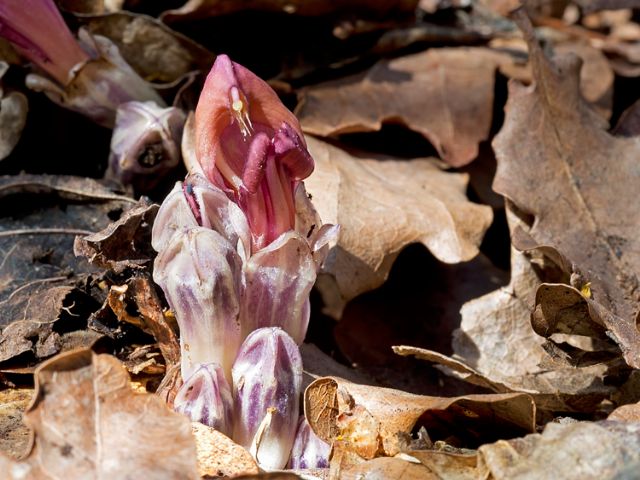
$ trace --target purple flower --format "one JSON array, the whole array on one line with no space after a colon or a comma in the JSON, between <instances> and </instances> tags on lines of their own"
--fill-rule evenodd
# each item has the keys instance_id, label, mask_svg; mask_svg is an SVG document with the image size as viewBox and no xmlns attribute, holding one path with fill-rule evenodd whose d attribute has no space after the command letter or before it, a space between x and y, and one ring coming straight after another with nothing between
<instances>
[{"instance_id":1,"label":"purple flower","mask_svg":"<svg viewBox=\"0 0 640 480\"><path fill-rule=\"evenodd\" d=\"M296 216L295 201L295 192L301 181L312 173L314 165L306 147L297 119L281 102L275 92L261 79L244 67L232 61L225 55L219 55L208 76L196 109L195 132L198 161L208 179L219 188L225 191L243 210L249 221L254 246L259 249L272 242L283 233L294 229Z\"/></svg>"}]
</instances>

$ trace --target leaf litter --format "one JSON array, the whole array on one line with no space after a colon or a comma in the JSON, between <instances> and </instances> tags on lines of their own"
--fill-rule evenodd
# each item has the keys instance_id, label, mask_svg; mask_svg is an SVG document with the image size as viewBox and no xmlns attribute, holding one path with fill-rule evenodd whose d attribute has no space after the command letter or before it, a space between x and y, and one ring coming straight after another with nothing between
<instances>
[{"instance_id":1,"label":"leaf litter","mask_svg":"<svg viewBox=\"0 0 640 480\"><path fill-rule=\"evenodd\" d=\"M113 41L131 67L161 93L165 101L188 111L194 107L204 78L217 53L228 53L269 79L300 120L316 168L305 187L323 223L341 224L318 279L311 306L311 328L301 352L304 363L304 414L316 435L332 445L328 469L262 473L248 451L218 431L190 421L168 408L180 387L180 344L175 317L152 277L151 228L160 202L185 170L171 171L141 199L131 187L80 176L90 171L102 176L109 151L104 130L82 127L87 137L53 126L82 157L61 152L49 164L32 155L44 133L38 130L46 112L61 113L23 85L29 65L3 42L0 46L2 81L0 119L0 313L0 463L11 478L98 478L111 472L145 478L298 478L298 474L320 478L633 478L638 467L640 335L638 331L637 226L633 200L636 184L637 92L639 30L627 2L526 2L526 8L508 14L519 2L356 1L337 6L323 2L235 2L200 0L187 2L77 1L59 2L71 21ZM263 29L266 15L272 32L260 46L243 44L248 31ZM193 139L182 140L186 163L193 166ZM315 211L305 220L314 234ZM296 39L281 43L285 31ZM324 38L320 50L311 43Z\"/></svg>"}]
</instances>

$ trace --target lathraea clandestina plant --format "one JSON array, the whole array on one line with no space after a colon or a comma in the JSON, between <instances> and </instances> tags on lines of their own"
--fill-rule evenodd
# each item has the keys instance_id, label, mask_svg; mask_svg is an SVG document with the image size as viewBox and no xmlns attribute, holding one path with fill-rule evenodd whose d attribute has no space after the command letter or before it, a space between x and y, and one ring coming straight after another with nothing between
<instances>
[{"instance_id":1,"label":"lathraea clandestina plant","mask_svg":"<svg viewBox=\"0 0 640 480\"><path fill-rule=\"evenodd\" d=\"M232 438L250 450L262 467L269 469L284 468L288 461L298 425L302 370L302 362L298 347L304 339L310 316L309 295L330 244L338 234L337 226L322 224L306 193L302 181L313 172L313 160L309 154L298 121L266 83L247 69L220 54L208 76L195 113L195 160L184 182L178 183L162 204L154 223L152 244L158 253L154 268L154 279L162 288L179 324L181 335L181 372L185 382L176 396L180 399L179 410L189 414L192 419L229 432L227 419L233 418ZM203 409L199 398L206 388L206 396L216 402L215 407ZM233 407L224 399L229 386L233 394Z\"/></svg>"}]
</instances>

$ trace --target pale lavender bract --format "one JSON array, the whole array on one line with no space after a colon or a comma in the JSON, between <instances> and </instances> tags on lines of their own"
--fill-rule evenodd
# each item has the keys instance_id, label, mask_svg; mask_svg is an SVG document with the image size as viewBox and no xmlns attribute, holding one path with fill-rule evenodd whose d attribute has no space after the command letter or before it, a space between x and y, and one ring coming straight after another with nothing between
<instances>
[{"instance_id":1,"label":"pale lavender bract","mask_svg":"<svg viewBox=\"0 0 640 480\"><path fill-rule=\"evenodd\" d=\"M331 447L314 433L304 415L300 417L294 443L292 448L289 462L287 467L291 469L316 469L329 467L329 458Z\"/></svg>"},{"instance_id":2,"label":"pale lavender bract","mask_svg":"<svg viewBox=\"0 0 640 480\"><path fill-rule=\"evenodd\" d=\"M233 428L233 402L231 389L223 371L218 364L202 364L197 366L193 374L183 383L174 400L174 409L195 421L205 424L227 435L231 435Z\"/></svg>"},{"instance_id":3,"label":"pale lavender bract","mask_svg":"<svg viewBox=\"0 0 640 480\"><path fill-rule=\"evenodd\" d=\"M249 449L261 467L268 469L279 469L284 468L289 458L295 435L299 413L299 398L302 392L302 361L298 347L291 337L280 328L270 327L256 330L248 336L241 348L232 370L235 413L233 440Z\"/></svg>"}]
</instances>

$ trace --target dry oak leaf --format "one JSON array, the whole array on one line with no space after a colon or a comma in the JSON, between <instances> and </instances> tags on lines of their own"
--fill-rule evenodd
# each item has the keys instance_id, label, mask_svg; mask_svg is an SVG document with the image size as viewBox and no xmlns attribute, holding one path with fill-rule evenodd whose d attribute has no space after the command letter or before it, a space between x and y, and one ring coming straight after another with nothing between
<instances>
[{"instance_id":1,"label":"dry oak leaf","mask_svg":"<svg viewBox=\"0 0 640 480\"><path fill-rule=\"evenodd\" d=\"M234 12L251 10L277 12L309 16L356 12L360 15L378 17L400 13L413 14L419 0L352 0L345 2L341 2L321 0L246 0L242 2L235 0L188 0L180 8L164 12L161 17L163 21L168 22L210 17L234 13Z\"/></svg>"},{"instance_id":2,"label":"dry oak leaf","mask_svg":"<svg viewBox=\"0 0 640 480\"><path fill-rule=\"evenodd\" d=\"M541 434L535 434L507 441L501 440L495 443L481 446L478 453L478 478L489 478L495 480L521 480L561 478L567 480L617 480L638 478L637 474L640 468L640 424L615 421L589 422L579 422L573 421L569 423L549 423Z\"/></svg>"},{"instance_id":3,"label":"dry oak leaf","mask_svg":"<svg viewBox=\"0 0 640 480\"><path fill-rule=\"evenodd\" d=\"M478 395L448 398L417 395L398 390L357 384L335 377L324 377L315 381L307 387L304 396L304 406L305 416L316 434L329 444L338 439L349 449L363 458L370 459L380 455L393 456L402 451L401 437L423 425L433 440L457 437L462 441L472 445L482 439L511 437L534 431L536 410L534 402L529 395L517 393Z\"/></svg>"},{"instance_id":4,"label":"dry oak leaf","mask_svg":"<svg viewBox=\"0 0 640 480\"><path fill-rule=\"evenodd\" d=\"M192 71L208 71L215 58L214 54L188 37L170 28L158 20L149 16L124 11L100 15L78 15L79 19L92 34L105 36L114 42L125 60L146 80L161 83L170 83L175 82Z\"/></svg>"},{"instance_id":5,"label":"dry oak leaf","mask_svg":"<svg viewBox=\"0 0 640 480\"><path fill-rule=\"evenodd\" d=\"M396 257L406 245L418 242L424 244L438 260L448 263L456 263L469 260L475 256L484 234L492 220L492 208L471 203L466 197L467 175L443 172L431 159L404 161L393 159L358 158L325 142L309 137L307 144L316 164L314 174L304 182L323 223L339 224L341 228L337 245L330 251L318 283L329 314L339 317L346 302L363 292L376 288L384 282Z\"/></svg>"},{"instance_id":6,"label":"dry oak leaf","mask_svg":"<svg viewBox=\"0 0 640 480\"><path fill-rule=\"evenodd\" d=\"M640 212L633 201L633 192L640 190L640 170L638 166L640 144L633 139L617 138L607 133L607 124L580 97L578 87L579 61L573 56L560 58L553 64L546 58L537 42L526 14L521 10L515 15L528 41L535 83L527 87L513 81L509 83L509 95L504 126L492 143L499 162L493 188L508 198L522 211L533 216L534 220L527 233L530 238L527 247L551 247L567 260L573 271L581 272L585 284L591 282L591 295L585 298L589 305L589 313L594 322L604 326L620 347L627 363L634 368L640 368L640 333L636 326L640 295L640 286L637 275L640 270L640 242L637 231L640 220Z\"/></svg>"},{"instance_id":7,"label":"dry oak leaf","mask_svg":"<svg viewBox=\"0 0 640 480\"><path fill-rule=\"evenodd\" d=\"M35 372L36 390L33 401L24 415L24 421L34 432L33 448L24 460L16 462L0 456L0 471L5 472L5 478L14 480L119 478L172 479L197 479L196 449L190 422L186 417L171 411L161 399L155 395L135 393L130 386L130 379L124 368L116 358L109 355L98 355L86 349L61 354L42 364Z\"/></svg>"},{"instance_id":8,"label":"dry oak leaf","mask_svg":"<svg viewBox=\"0 0 640 480\"><path fill-rule=\"evenodd\" d=\"M359 74L302 89L296 112L304 132L325 137L356 132L378 131L385 122L400 123L421 134L433 144L444 161L457 168L470 163L478 154L478 144L488 138L492 122L495 76L498 63L507 62L497 53L485 48L459 48L430 49L424 52L379 62L369 70Z\"/></svg>"},{"instance_id":9,"label":"dry oak leaf","mask_svg":"<svg viewBox=\"0 0 640 480\"><path fill-rule=\"evenodd\" d=\"M507 286L464 304L460 312L462 319L460 326L453 334L452 344L454 355L450 357L424 349L404 346L394 347L395 353L405 356L412 356L443 365L447 372L468 382L492 389L497 392L527 392L535 399L537 408L554 411L592 411L601 400L611 394L615 388L603 380L612 366L620 366L621 360L595 362L591 360L584 365L562 363L554 358L544 346L545 338L537 334L532 327L530 319L536 292L543 279L540 265L534 266L526 254L512 249L511 281ZM514 226L523 225L507 207L507 218L512 230Z\"/></svg>"},{"instance_id":10,"label":"dry oak leaf","mask_svg":"<svg viewBox=\"0 0 640 480\"><path fill-rule=\"evenodd\" d=\"M248 450L237 444L223 434L212 428L197 422L192 422L192 429L195 439L197 452L199 472L201 476L222 477L236 477L242 475L254 475L259 473L259 469Z\"/></svg>"}]
</instances>

